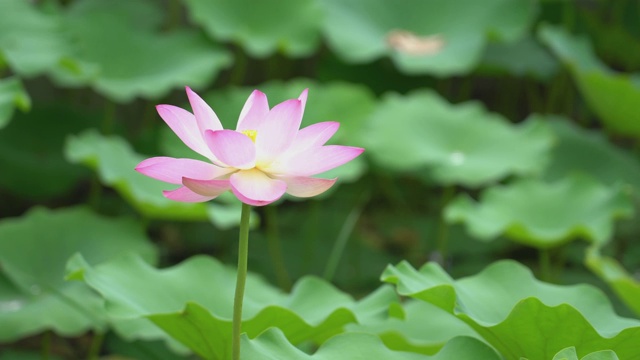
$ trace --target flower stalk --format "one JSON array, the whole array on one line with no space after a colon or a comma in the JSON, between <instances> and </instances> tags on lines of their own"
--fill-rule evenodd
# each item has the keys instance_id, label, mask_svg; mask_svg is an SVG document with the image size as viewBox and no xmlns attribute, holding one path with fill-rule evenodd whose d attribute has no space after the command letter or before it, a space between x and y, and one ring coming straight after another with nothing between
<instances>
[{"instance_id":1,"label":"flower stalk","mask_svg":"<svg viewBox=\"0 0 640 360\"><path fill-rule=\"evenodd\" d=\"M242 206L240 226L238 260L237 276L233 312L232 339L232 360L240 360L240 338L242 327L242 311L245 286L247 274L248 252L249 225L250 219L250 205L243 203Z\"/></svg>"}]
</instances>

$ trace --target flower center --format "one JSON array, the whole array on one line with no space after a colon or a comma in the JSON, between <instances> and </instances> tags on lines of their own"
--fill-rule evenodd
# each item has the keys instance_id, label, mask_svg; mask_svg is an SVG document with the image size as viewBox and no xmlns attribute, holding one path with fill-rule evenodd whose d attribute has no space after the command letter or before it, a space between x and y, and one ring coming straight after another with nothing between
<instances>
[{"instance_id":1,"label":"flower center","mask_svg":"<svg viewBox=\"0 0 640 360\"><path fill-rule=\"evenodd\" d=\"M243 130L240 132L244 134L247 136L255 143L255 141L257 134L257 130Z\"/></svg>"}]
</instances>

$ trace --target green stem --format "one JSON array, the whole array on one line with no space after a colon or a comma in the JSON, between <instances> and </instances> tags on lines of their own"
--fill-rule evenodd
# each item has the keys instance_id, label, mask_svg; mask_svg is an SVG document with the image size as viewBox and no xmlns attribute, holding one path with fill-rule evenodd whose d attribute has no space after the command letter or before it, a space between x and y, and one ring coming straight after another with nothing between
<instances>
[{"instance_id":1,"label":"green stem","mask_svg":"<svg viewBox=\"0 0 640 360\"><path fill-rule=\"evenodd\" d=\"M244 84L246 76L248 60L246 55L245 55L240 47L237 47L234 54L234 63L233 68L230 75L229 81L230 85L240 86Z\"/></svg>"},{"instance_id":2,"label":"green stem","mask_svg":"<svg viewBox=\"0 0 640 360\"><path fill-rule=\"evenodd\" d=\"M98 360L99 358L100 350L101 350L105 335L102 331L97 333L96 332L92 338L92 339L89 350L87 358L89 359L87 360Z\"/></svg>"},{"instance_id":3,"label":"green stem","mask_svg":"<svg viewBox=\"0 0 640 360\"><path fill-rule=\"evenodd\" d=\"M573 2L566 2L563 11L563 24L566 29L570 30L570 31L574 29L576 24L576 11L574 7Z\"/></svg>"},{"instance_id":4,"label":"green stem","mask_svg":"<svg viewBox=\"0 0 640 360\"><path fill-rule=\"evenodd\" d=\"M106 100L103 120L102 121L102 131L104 135L109 135L113 133L115 125L116 105L113 101Z\"/></svg>"},{"instance_id":5,"label":"green stem","mask_svg":"<svg viewBox=\"0 0 640 360\"><path fill-rule=\"evenodd\" d=\"M250 211L250 206L243 203L242 207L240 227L238 261L237 277L234 301L233 315L232 350L232 360L240 360L240 338L242 323L242 310L246 279L247 275L248 247Z\"/></svg>"},{"instance_id":6,"label":"green stem","mask_svg":"<svg viewBox=\"0 0 640 360\"><path fill-rule=\"evenodd\" d=\"M103 189L101 182L98 175L94 173L90 181L90 185L87 202L94 211L99 212Z\"/></svg>"},{"instance_id":7,"label":"green stem","mask_svg":"<svg viewBox=\"0 0 640 360\"><path fill-rule=\"evenodd\" d=\"M324 274L324 279L328 281L332 280L336 271L348 240L359 218L362 211L362 206L360 203L355 207L353 208L345 220L331 252Z\"/></svg>"},{"instance_id":8,"label":"green stem","mask_svg":"<svg viewBox=\"0 0 640 360\"><path fill-rule=\"evenodd\" d=\"M169 8L167 19L167 23L166 27L168 30L177 28L180 24L181 20L181 4L179 0L170 0L168 4Z\"/></svg>"},{"instance_id":9,"label":"green stem","mask_svg":"<svg viewBox=\"0 0 640 360\"><path fill-rule=\"evenodd\" d=\"M323 278L328 281L332 280L340 263L344 249L347 245L347 241L351 235L362 213L362 210L369 199L370 194L370 190L364 190L357 202L343 223L337 238L327 262L327 266L324 270Z\"/></svg>"},{"instance_id":10,"label":"green stem","mask_svg":"<svg viewBox=\"0 0 640 360\"><path fill-rule=\"evenodd\" d=\"M319 201L308 201L308 210L306 214L302 239L303 243L302 265L301 272L306 273L311 272L312 266L316 257L317 251L316 249L318 241L319 228L321 207Z\"/></svg>"},{"instance_id":11,"label":"green stem","mask_svg":"<svg viewBox=\"0 0 640 360\"><path fill-rule=\"evenodd\" d=\"M51 344L51 331L47 331L43 334L42 339L42 346L41 359L45 360L50 358Z\"/></svg>"},{"instance_id":12,"label":"green stem","mask_svg":"<svg viewBox=\"0 0 640 360\"><path fill-rule=\"evenodd\" d=\"M455 194L455 187L452 185L444 188L441 199L440 215L439 222L437 237L436 239L437 243L437 255L436 259L442 265L446 264L447 251L448 249L449 227L445 220L444 213L446 207L449 203Z\"/></svg>"},{"instance_id":13,"label":"green stem","mask_svg":"<svg viewBox=\"0 0 640 360\"><path fill-rule=\"evenodd\" d=\"M552 277L551 268L550 249L539 249L539 259L540 277L542 281L551 282Z\"/></svg>"},{"instance_id":14,"label":"green stem","mask_svg":"<svg viewBox=\"0 0 640 360\"><path fill-rule=\"evenodd\" d=\"M277 215L277 208L274 206L267 206L265 209L266 227L267 235L267 243L268 249L273 265L278 285L282 290L287 291L291 288L291 281L285 266L285 262L282 250L278 228Z\"/></svg>"}]
</instances>

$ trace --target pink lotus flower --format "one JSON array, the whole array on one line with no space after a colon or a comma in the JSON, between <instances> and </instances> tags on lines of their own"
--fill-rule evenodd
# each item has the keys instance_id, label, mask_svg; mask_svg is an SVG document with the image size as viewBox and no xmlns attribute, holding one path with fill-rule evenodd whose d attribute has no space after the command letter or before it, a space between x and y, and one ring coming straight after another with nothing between
<instances>
[{"instance_id":1,"label":"pink lotus flower","mask_svg":"<svg viewBox=\"0 0 640 360\"><path fill-rule=\"evenodd\" d=\"M346 146L324 145L338 129L339 122L321 122L299 130L307 97L307 90L303 91L299 98L285 101L270 109L265 94L257 90L250 95L240 114L236 130L224 130L214 111L189 87L185 88L194 114L172 105L158 105L157 110L161 117L184 143L193 150L209 159L211 163L191 159L156 157L144 160L135 168L140 173L165 182L183 185L175 190L164 191L164 196L170 199L183 202L201 202L210 200L229 190L241 201L249 205L262 206L278 200L285 192L296 197L310 197L326 192L337 180L311 177L341 165L357 157L365 149Z\"/></svg>"}]
</instances>

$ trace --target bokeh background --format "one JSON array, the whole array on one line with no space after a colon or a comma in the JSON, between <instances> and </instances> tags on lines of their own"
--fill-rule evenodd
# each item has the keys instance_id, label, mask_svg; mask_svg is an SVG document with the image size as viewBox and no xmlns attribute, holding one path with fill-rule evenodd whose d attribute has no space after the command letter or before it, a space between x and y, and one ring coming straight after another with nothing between
<instances>
[{"instance_id":1,"label":"bokeh background","mask_svg":"<svg viewBox=\"0 0 640 360\"><path fill-rule=\"evenodd\" d=\"M136 251L163 268L198 254L212 255L227 264L235 264L240 204L230 195L202 205L175 203L161 197L166 185L134 172L136 163L150 156L197 157L171 132L153 108L161 103L189 108L183 86L191 86L211 105L227 129L234 127L244 101L254 88L266 93L272 106L310 88L303 125L332 120L342 123L333 143L366 147L362 157L326 175L341 179L331 191L311 200L284 198L277 205L254 209L249 268L284 290L308 273L327 279L357 298L377 289L382 269L404 259L416 266L435 260L454 277L473 275L496 259L513 258L527 265L538 277L557 284L591 283L607 291L620 314L638 316L640 251L637 209L640 180L640 2L629 0L281 0L277 1L225 0L0 0L0 359L19 359L10 351L36 349L48 340L63 357L74 358L70 349L88 346L82 330L60 327L40 314L50 305L38 303L41 293L65 293L65 263L77 251L95 264L127 251ZM105 353L124 347L116 338L107 343ZM32 306L26 314L21 304Z\"/></svg>"}]
</instances>

